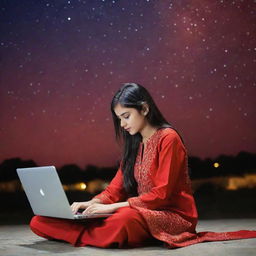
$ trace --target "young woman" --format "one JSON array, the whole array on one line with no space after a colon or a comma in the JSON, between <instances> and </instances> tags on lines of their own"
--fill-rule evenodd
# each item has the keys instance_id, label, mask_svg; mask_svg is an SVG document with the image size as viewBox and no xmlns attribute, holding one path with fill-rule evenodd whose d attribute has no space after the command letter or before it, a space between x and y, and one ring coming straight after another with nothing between
<instances>
[{"instance_id":1,"label":"young woman","mask_svg":"<svg viewBox=\"0 0 256 256\"><path fill-rule=\"evenodd\" d=\"M83 214L104 213L115 213L106 219L89 219L82 223L77 221L37 216L33 217L30 224L32 230L38 235L48 239L64 240L75 246L84 246L88 245L105 248L110 247L117 247L121 248L145 246L160 242L171 248L185 246L204 241L214 241L256 237L256 231L243 231L219 233L207 232L196 233L197 211L191 189L187 165L187 153L181 138L177 131L166 121L146 89L138 84L126 83L114 96L111 104L111 108L117 140L122 140L124 146L120 166L115 177L104 191L88 202L74 202L70 207L75 214L79 209L83 209Z\"/></svg>"}]
</instances>

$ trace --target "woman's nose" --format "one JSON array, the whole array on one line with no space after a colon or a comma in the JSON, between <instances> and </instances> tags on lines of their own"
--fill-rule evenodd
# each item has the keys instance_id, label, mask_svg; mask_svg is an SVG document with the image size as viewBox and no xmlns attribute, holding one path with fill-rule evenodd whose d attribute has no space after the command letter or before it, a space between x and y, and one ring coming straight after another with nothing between
<instances>
[{"instance_id":1,"label":"woman's nose","mask_svg":"<svg viewBox=\"0 0 256 256\"><path fill-rule=\"evenodd\" d=\"M126 123L124 120L123 121L122 119L120 124L122 128L125 127Z\"/></svg>"}]
</instances>

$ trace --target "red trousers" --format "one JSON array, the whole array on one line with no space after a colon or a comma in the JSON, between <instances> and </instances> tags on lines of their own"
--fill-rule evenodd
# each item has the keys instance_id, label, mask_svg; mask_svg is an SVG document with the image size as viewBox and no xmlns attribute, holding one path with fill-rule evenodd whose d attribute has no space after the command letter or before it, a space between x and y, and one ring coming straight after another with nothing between
<instances>
[{"instance_id":1,"label":"red trousers","mask_svg":"<svg viewBox=\"0 0 256 256\"><path fill-rule=\"evenodd\" d=\"M129 207L121 207L113 215L105 219L89 219L81 221L82 220L70 220L38 216L34 216L31 221L30 226L33 232L38 235L47 239L54 239L68 242L75 246L85 246L87 245L105 248L110 247L126 248L129 247L139 247L144 245L150 245L158 240L153 238L148 229L147 223L139 213L138 211Z\"/></svg>"}]
</instances>

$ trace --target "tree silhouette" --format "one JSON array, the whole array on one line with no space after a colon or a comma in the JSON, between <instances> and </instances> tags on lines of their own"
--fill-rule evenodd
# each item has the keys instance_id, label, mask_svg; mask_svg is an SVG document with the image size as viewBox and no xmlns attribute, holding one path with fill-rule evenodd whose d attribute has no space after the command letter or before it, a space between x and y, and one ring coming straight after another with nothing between
<instances>
[{"instance_id":1,"label":"tree silhouette","mask_svg":"<svg viewBox=\"0 0 256 256\"><path fill-rule=\"evenodd\" d=\"M256 154L249 153L244 151L242 151L236 155L238 156L233 156L221 155L214 159L207 158L203 160L197 157L191 156L188 157L188 164L190 177L193 179L203 178L207 178L219 176L236 175L241 175L245 173L256 173ZM58 173L63 184L70 184L78 182L87 182L96 179L100 179L108 181L111 181L114 176L117 172L118 166L110 167L103 167L101 168L94 165L87 165L83 171L78 165L74 164L68 164L58 169ZM0 181L6 181L17 180L18 178L16 171L17 168L36 167L37 165L34 161L30 160L22 160L19 158L11 158L3 161L0 165ZM215 169L214 165L215 161L219 163L219 167Z\"/></svg>"},{"instance_id":2,"label":"tree silhouette","mask_svg":"<svg viewBox=\"0 0 256 256\"><path fill-rule=\"evenodd\" d=\"M68 164L70 165L65 165L59 169L58 170L58 174L63 184L74 184L72 183L80 182L84 180L84 176L82 171L77 165L73 164Z\"/></svg>"},{"instance_id":3,"label":"tree silhouette","mask_svg":"<svg viewBox=\"0 0 256 256\"><path fill-rule=\"evenodd\" d=\"M234 160L234 164L236 165L236 169L240 175L243 171L243 170L247 170L247 172L250 172L255 170L256 164L256 154L249 153L244 151L241 151L236 157Z\"/></svg>"},{"instance_id":4,"label":"tree silhouette","mask_svg":"<svg viewBox=\"0 0 256 256\"><path fill-rule=\"evenodd\" d=\"M201 177L202 175L203 170L202 165L202 160L200 158L196 157L189 157L188 160L189 174L192 179L195 179Z\"/></svg>"},{"instance_id":5,"label":"tree silhouette","mask_svg":"<svg viewBox=\"0 0 256 256\"><path fill-rule=\"evenodd\" d=\"M17 168L36 167L37 165L34 161L30 160L26 160L24 161L19 158L11 158L13 159L8 159L3 161L3 162L0 166L0 181L4 181L17 180L18 178L18 176L16 170Z\"/></svg>"},{"instance_id":6,"label":"tree silhouette","mask_svg":"<svg viewBox=\"0 0 256 256\"><path fill-rule=\"evenodd\" d=\"M85 170L84 176L86 181L89 181L95 179L100 179L109 181L113 178L117 171L117 167L106 167L100 168L96 166L92 165L88 165Z\"/></svg>"}]
</instances>

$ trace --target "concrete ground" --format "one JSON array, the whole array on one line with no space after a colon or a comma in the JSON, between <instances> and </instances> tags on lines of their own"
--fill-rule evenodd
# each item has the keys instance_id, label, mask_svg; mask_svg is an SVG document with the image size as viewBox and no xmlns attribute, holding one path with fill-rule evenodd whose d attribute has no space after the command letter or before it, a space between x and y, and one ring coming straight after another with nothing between
<instances>
[{"instance_id":1,"label":"concrete ground","mask_svg":"<svg viewBox=\"0 0 256 256\"><path fill-rule=\"evenodd\" d=\"M114 255L123 256L130 255L151 256L155 255L158 256L168 255L177 256L206 256L216 255L220 256L224 255L241 256L256 256L256 239L248 239L228 241L218 242L208 242L177 249L167 249L163 247L147 247L136 249L104 249L89 247L75 248L66 243L48 241L33 234L27 225L2 225L0 228L0 255L9 256L18 256L45 255L49 256L52 255L71 256L80 255L101 256L106 255L110 256ZM198 226L197 231L232 231L244 229L252 230L256 230L256 219L222 219L218 220L204 220L200 221Z\"/></svg>"}]
</instances>

